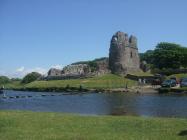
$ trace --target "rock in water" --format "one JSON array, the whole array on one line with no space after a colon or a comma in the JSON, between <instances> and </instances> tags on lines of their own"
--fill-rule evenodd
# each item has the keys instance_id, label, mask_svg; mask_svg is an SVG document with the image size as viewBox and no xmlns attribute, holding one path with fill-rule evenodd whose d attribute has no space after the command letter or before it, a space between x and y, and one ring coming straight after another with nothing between
<instances>
[{"instance_id":1,"label":"rock in water","mask_svg":"<svg viewBox=\"0 0 187 140\"><path fill-rule=\"evenodd\" d=\"M135 36L130 36L130 39L127 34L119 31L112 37L109 52L109 66L112 73L116 74L125 75L128 73L130 73L140 71L140 60L138 52L137 44L137 40Z\"/></svg>"}]
</instances>

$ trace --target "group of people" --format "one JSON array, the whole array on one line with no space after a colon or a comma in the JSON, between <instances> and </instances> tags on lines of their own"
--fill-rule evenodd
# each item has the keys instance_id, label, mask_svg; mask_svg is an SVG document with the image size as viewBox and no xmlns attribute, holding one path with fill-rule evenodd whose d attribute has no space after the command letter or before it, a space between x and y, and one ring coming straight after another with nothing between
<instances>
[{"instance_id":1,"label":"group of people","mask_svg":"<svg viewBox=\"0 0 187 140\"><path fill-rule=\"evenodd\" d=\"M143 79L139 78L138 81L138 85L141 86L146 84L146 79Z\"/></svg>"},{"instance_id":2,"label":"group of people","mask_svg":"<svg viewBox=\"0 0 187 140\"><path fill-rule=\"evenodd\" d=\"M4 90L4 86L3 85L0 89L0 90Z\"/></svg>"},{"instance_id":3,"label":"group of people","mask_svg":"<svg viewBox=\"0 0 187 140\"><path fill-rule=\"evenodd\" d=\"M3 85L0 89L0 93L3 93L4 87Z\"/></svg>"}]
</instances>

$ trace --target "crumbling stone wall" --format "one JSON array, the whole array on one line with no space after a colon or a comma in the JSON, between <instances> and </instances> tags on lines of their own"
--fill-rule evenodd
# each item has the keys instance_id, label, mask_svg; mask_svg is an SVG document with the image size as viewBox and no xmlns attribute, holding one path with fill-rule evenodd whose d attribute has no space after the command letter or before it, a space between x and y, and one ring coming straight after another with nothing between
<instances>
[{"instance_id":1,"label":"crumbling stone wall","mask_svg":"<svg viewBox=\"0 0 187 140\"><path fill-rule=\"evenodd\" d=\"M48 72L48 76L61 76L62 74L62 70L57 69L55 68L51 68Z\"/></svg>"},{"instance_id":2,"label":"crumbling stone wall","mask_svg":"<svg viewBox=\"0 0 187 140\"><path fill-rule=\"evenodd\" d=\"M78 64L76 65L69 65L63 68L62 73L64 75L85 75L89 74L91 70L90 71L90 67L86 64Z\"/></svg>"}]
</instances>

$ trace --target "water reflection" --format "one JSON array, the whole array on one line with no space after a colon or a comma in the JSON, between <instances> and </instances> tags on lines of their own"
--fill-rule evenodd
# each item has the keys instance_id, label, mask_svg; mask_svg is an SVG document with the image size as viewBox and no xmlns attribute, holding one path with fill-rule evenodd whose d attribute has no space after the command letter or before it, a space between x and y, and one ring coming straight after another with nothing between
<instances>
[{"instance_id":1,"label":"water reflection","mask_svg":"<svg viewBox=\"0 0 187 140\"><path fill-rule=\"evenodd\" d=\"M152 95L145 95L123 94L98 94L94 93L90 94L66 95L62 95L65 93L49 93L31 92L11 91L7 91L7 97L14 97L18 96L23 98L8 98L6 99L0 98L0 110L21 110L44 111L60 112L73 113L77 113L95 115L126 115L147 116L171 117L187 117L187 96L174 96Z\"/></svg>"}]
</instances>

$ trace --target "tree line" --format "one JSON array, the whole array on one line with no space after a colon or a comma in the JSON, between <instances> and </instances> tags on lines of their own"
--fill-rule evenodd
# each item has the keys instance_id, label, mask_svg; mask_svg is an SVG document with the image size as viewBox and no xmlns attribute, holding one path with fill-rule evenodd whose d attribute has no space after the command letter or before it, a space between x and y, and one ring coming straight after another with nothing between
<instances>
[{"instance_id":1,"label":"tree line","mask_svg":"<svg viewBox=\"0 0 187 140\"><path fill-rule=\"evenodd\" d=\"M187 48L182 46L178 44L165 42L160 42L162 43L158 43L154 50L149 50L144 53L141 53L140 56L141 61L145 61L150 65L151 69L158 69L162 70L167 69L178 69L187 68Z\"/></svg>"},{"instance_id":2,"label":"tree line","mask_svg":"<svg viewBox=\"0 0 187 140\"><path fill-rule=\"evenodd\" d=\"M37 80L43 76L39 73L37 72L32 72L23 77L23 79L17 78L9 78L6 76L0 76L0 86L4 86L3 85L11 83L17 81L21 82L22 84L26 84L34 81Z\"/></svg>"}]
</instances>

